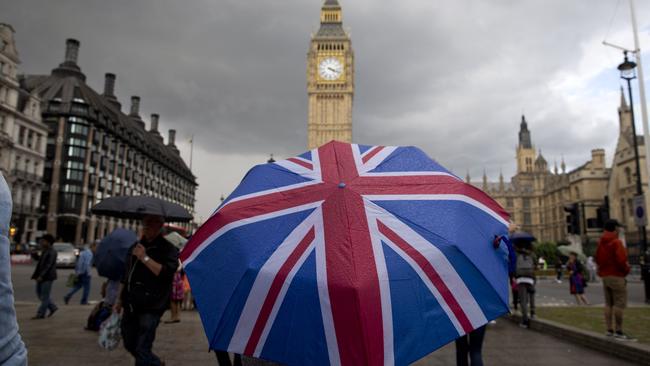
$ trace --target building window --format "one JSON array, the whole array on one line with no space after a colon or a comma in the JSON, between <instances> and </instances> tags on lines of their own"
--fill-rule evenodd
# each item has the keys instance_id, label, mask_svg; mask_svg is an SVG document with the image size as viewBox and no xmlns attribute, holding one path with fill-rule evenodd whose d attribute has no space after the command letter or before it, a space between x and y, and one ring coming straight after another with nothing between
<instances>
[{"instance_id":1,"label":"building window","mask_svg":"<svg viewBox=\"0 0 650 366\"><path fill-rule=\"evenodd\" d=\"M82 147L70 146L68 148L68 156L71 157L84 158L85 156L86 149Z\"/></svg>"},{"instance_id":2,"label":"building window","mask_svg":"<svg viewBox=\"0 0 650 366\"><path fill-rule=\"evenodd\" d=\"M531 215L530 213L524 213L524 225L530 225L532 224Z\"/></svg>"},{"instance_id":3,"label":"building window","mask_svg":"<svg viewBox=\"0 0 650 366\"><path fill-rule=\"evenodd\" d=\"M631 169L628 167L627 166L624 170L626 182L628 185L632 183L632 178Z\"/></svg>"},{"instance_id":4,"label":"building window","mask_svg":"<svg viewBox=\"0 0 650 366\"><path fill-rule=\"evenodd\" d=\"M74 117L70 117L68 120L68 127L69 133L83 135L83 136L87 136L88 132L88 127L84 120L80 118Z\"/></svg>"},{"instance_id":5,"label":"building window","mask_svg":"<svg viewBox=\"0 0 650 366\"><path fill-rule=\"evenodd\" d=\"M24 145L25 144L24 139L25 141L26 130L24 126L20 126L19 131L18 142L20 145Z\"/></svg>"}]
</instances>

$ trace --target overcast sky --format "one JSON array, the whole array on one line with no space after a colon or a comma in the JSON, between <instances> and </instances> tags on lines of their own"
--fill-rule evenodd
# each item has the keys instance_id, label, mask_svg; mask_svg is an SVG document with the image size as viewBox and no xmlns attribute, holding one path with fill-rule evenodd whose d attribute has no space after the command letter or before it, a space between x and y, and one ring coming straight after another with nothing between
<instances>
[{"instance_id":1,"label":"overcast sky","mask_svg":"<svg viewBox=\"0 0 650 366\"><path fill-rule=\"evenodd\" d=\"M517 133L522 112L526 115L535 145L551 164L563 155L570 168L589 160L591 148L604 147L610 164L618 130L617 111L621 81L615 68L622 60L621 52L602 45L602 40L633 48L628 0L504 0L442 1L420 0L341 0L345 27L350 30L355 53L356 83L353 118L355 142L379 145L416 145L463 178L468 170L477 181L485 170L495 180L501 168L506 178L514 174ZM117 73L116 95L127 110L131 94L142 96L141 115L161 114L161 129L178 129L177 143L189 164L189 135L195 135L193 169L198 178L197 207L198 219L205 218L218 205L220 194L228 195L251 165L264 162L272 152L277 157L295 156L306 149L306 55L311 33L317 30L321 0L184 0L69 0L0 0L0 21L14 25L24 74L47 74L62 61L66 37L80 40L79 63L90 85L101 93L104 72ZM650 1L637 1L637 15L646 76L650 75L650 18Z\"/></svg>"}]
</instances>

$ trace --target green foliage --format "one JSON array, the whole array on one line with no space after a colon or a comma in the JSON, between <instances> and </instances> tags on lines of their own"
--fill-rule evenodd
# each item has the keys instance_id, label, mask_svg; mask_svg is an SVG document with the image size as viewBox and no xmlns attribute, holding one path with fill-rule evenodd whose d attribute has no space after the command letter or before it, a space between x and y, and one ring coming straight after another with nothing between
<instances>
[{"instance_id":1,"label":"green foliage","mask_svg":"<svg viewBox=\"0 0 650 366\"><path fill-rule=\"evenodd\" d=\"M557 244L553 242L539 242L534 244L534 250L537 257L543 257L547 262L549 267L552 267L555 263L557 259L558 252L557 251Z\"/></svg>"}]
</instances>

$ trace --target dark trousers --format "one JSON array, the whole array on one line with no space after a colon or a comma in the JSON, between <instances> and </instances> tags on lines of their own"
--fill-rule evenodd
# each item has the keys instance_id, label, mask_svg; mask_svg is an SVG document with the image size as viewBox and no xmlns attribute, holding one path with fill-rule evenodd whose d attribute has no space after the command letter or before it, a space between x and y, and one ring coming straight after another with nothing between
<instances>
[{"instance_id":1,"label":"dark trousers","mask_svg":"<svg viewBox=\"0 0 650 366\"><path fill-rule=\"evenodd\" d=\"M41 302L39 307L37 311L37 316L43 317L48 309L52 312L56 311L57 307L52 301L50 297L51 290L53 281L42 281L36 283L36 291L38 298Z\"/></svg>"},{"instance_id":2,"label":"dark trousers","mask_svg":"<svg viewBox=\"0 0 650 366\"><path fill-rule=\"evenodd\" d=\"M533 285L525 283L519 283L518 286L518 296L521 307L522 319L522 323L528 325L529 317L534 317L535 313L535 289Z\"/></svg>"},{"instance_id":3,"label":"dark trousers","mask_svg":"<svg viewBox=\"0 0 650 366\"><path fill-rule=\"evenodd\" d=\"M152 352L152 348L155 337L156 330L161 318L161 314L157 313L142 313L130 312L125 309L121 322L121 327L124 346L128 352L132 354L135 359L135 366L157 366L161 365L161 360Z\"/></svg>"},{"instance_id":4,"label":"dark trousers","mask_svg":"<svg viewBox=\"0 0 650 366\"><path fill-rule=\"evenodd\" d=\"M456 356L457 366L467 366L471 364L471 366L483 366L482 355L482 346L485 334L486 326L483 326L471 332L470 333L460 337L455 341L456 349ZM468 353L470 362L468 364Z\"/></svg>"},{"instance_id":5,"label":"dark trousers","mask_svg":"<svg viewBox=\"0 0 650 366\"><path fill-rule=\"evenodd\" d=\"M90 290L91 280L91 276L87 274L80 274L74 287L64 297L66 304L74 294L82 288L83 288L83 291L81 300L81 304L88 304L88 298Z\"/></svg>"},{"instance_id":6,"label":"dark trousers","mask_svg":"<svg viewBox=\"0 0 650 366\"><path fill-rule=\"evenodd\" d=\"M224 351L219 351L215 350L215 352L218 363L219 366L242 366L241 355L237 354L234 354L234 363L231 362L228 352Z\"/></svg>"}]
</instances>

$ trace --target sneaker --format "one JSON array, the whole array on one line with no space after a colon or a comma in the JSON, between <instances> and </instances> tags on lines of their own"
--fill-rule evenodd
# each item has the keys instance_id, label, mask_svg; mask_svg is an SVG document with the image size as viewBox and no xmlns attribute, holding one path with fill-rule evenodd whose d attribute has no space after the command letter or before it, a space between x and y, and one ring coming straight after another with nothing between
<instances>
[{"instance_id":1,"label":"sneaker","mask_svg":"<svg viewBox=\"0 0 650 366\"><path fill-rule=\"evenodd\" d=\"M39 319L43 319L46 318L42 315L37 315L31 318L33 320Z\"/></svg>"},{"instance_id":2,"label":"sneaker","mask_svg":"<svg viewBox=\"0 0 650 366\"><path fill-rule=\"evenodd\" d=\"M624 333L620 331L617 331L614 335L615 339L622 341L636 341L636 339L632 337L631 337Z\"/></svg>"},{"instance_id":3,"label":"sneaker","mask_svg":"<svg viewBox=\"0 0 650 366\"><path fill-rule=\"evenodd\" d=\"M614 332L613 330L609 330L606 332L606 336L608 337L612 337L614 336Z\"/></svg>"},{"instance_id":4,"label":"sneaker","mask_svg":"<svg viewBox=\"0 0 650 366\"><path fill-rule=\"evenodd\" d=\"M58 308L54 308L56 309L51 310L48 315L48 317L52 317L54 313L58 310Z\"/></svg>"}]
</instances>

